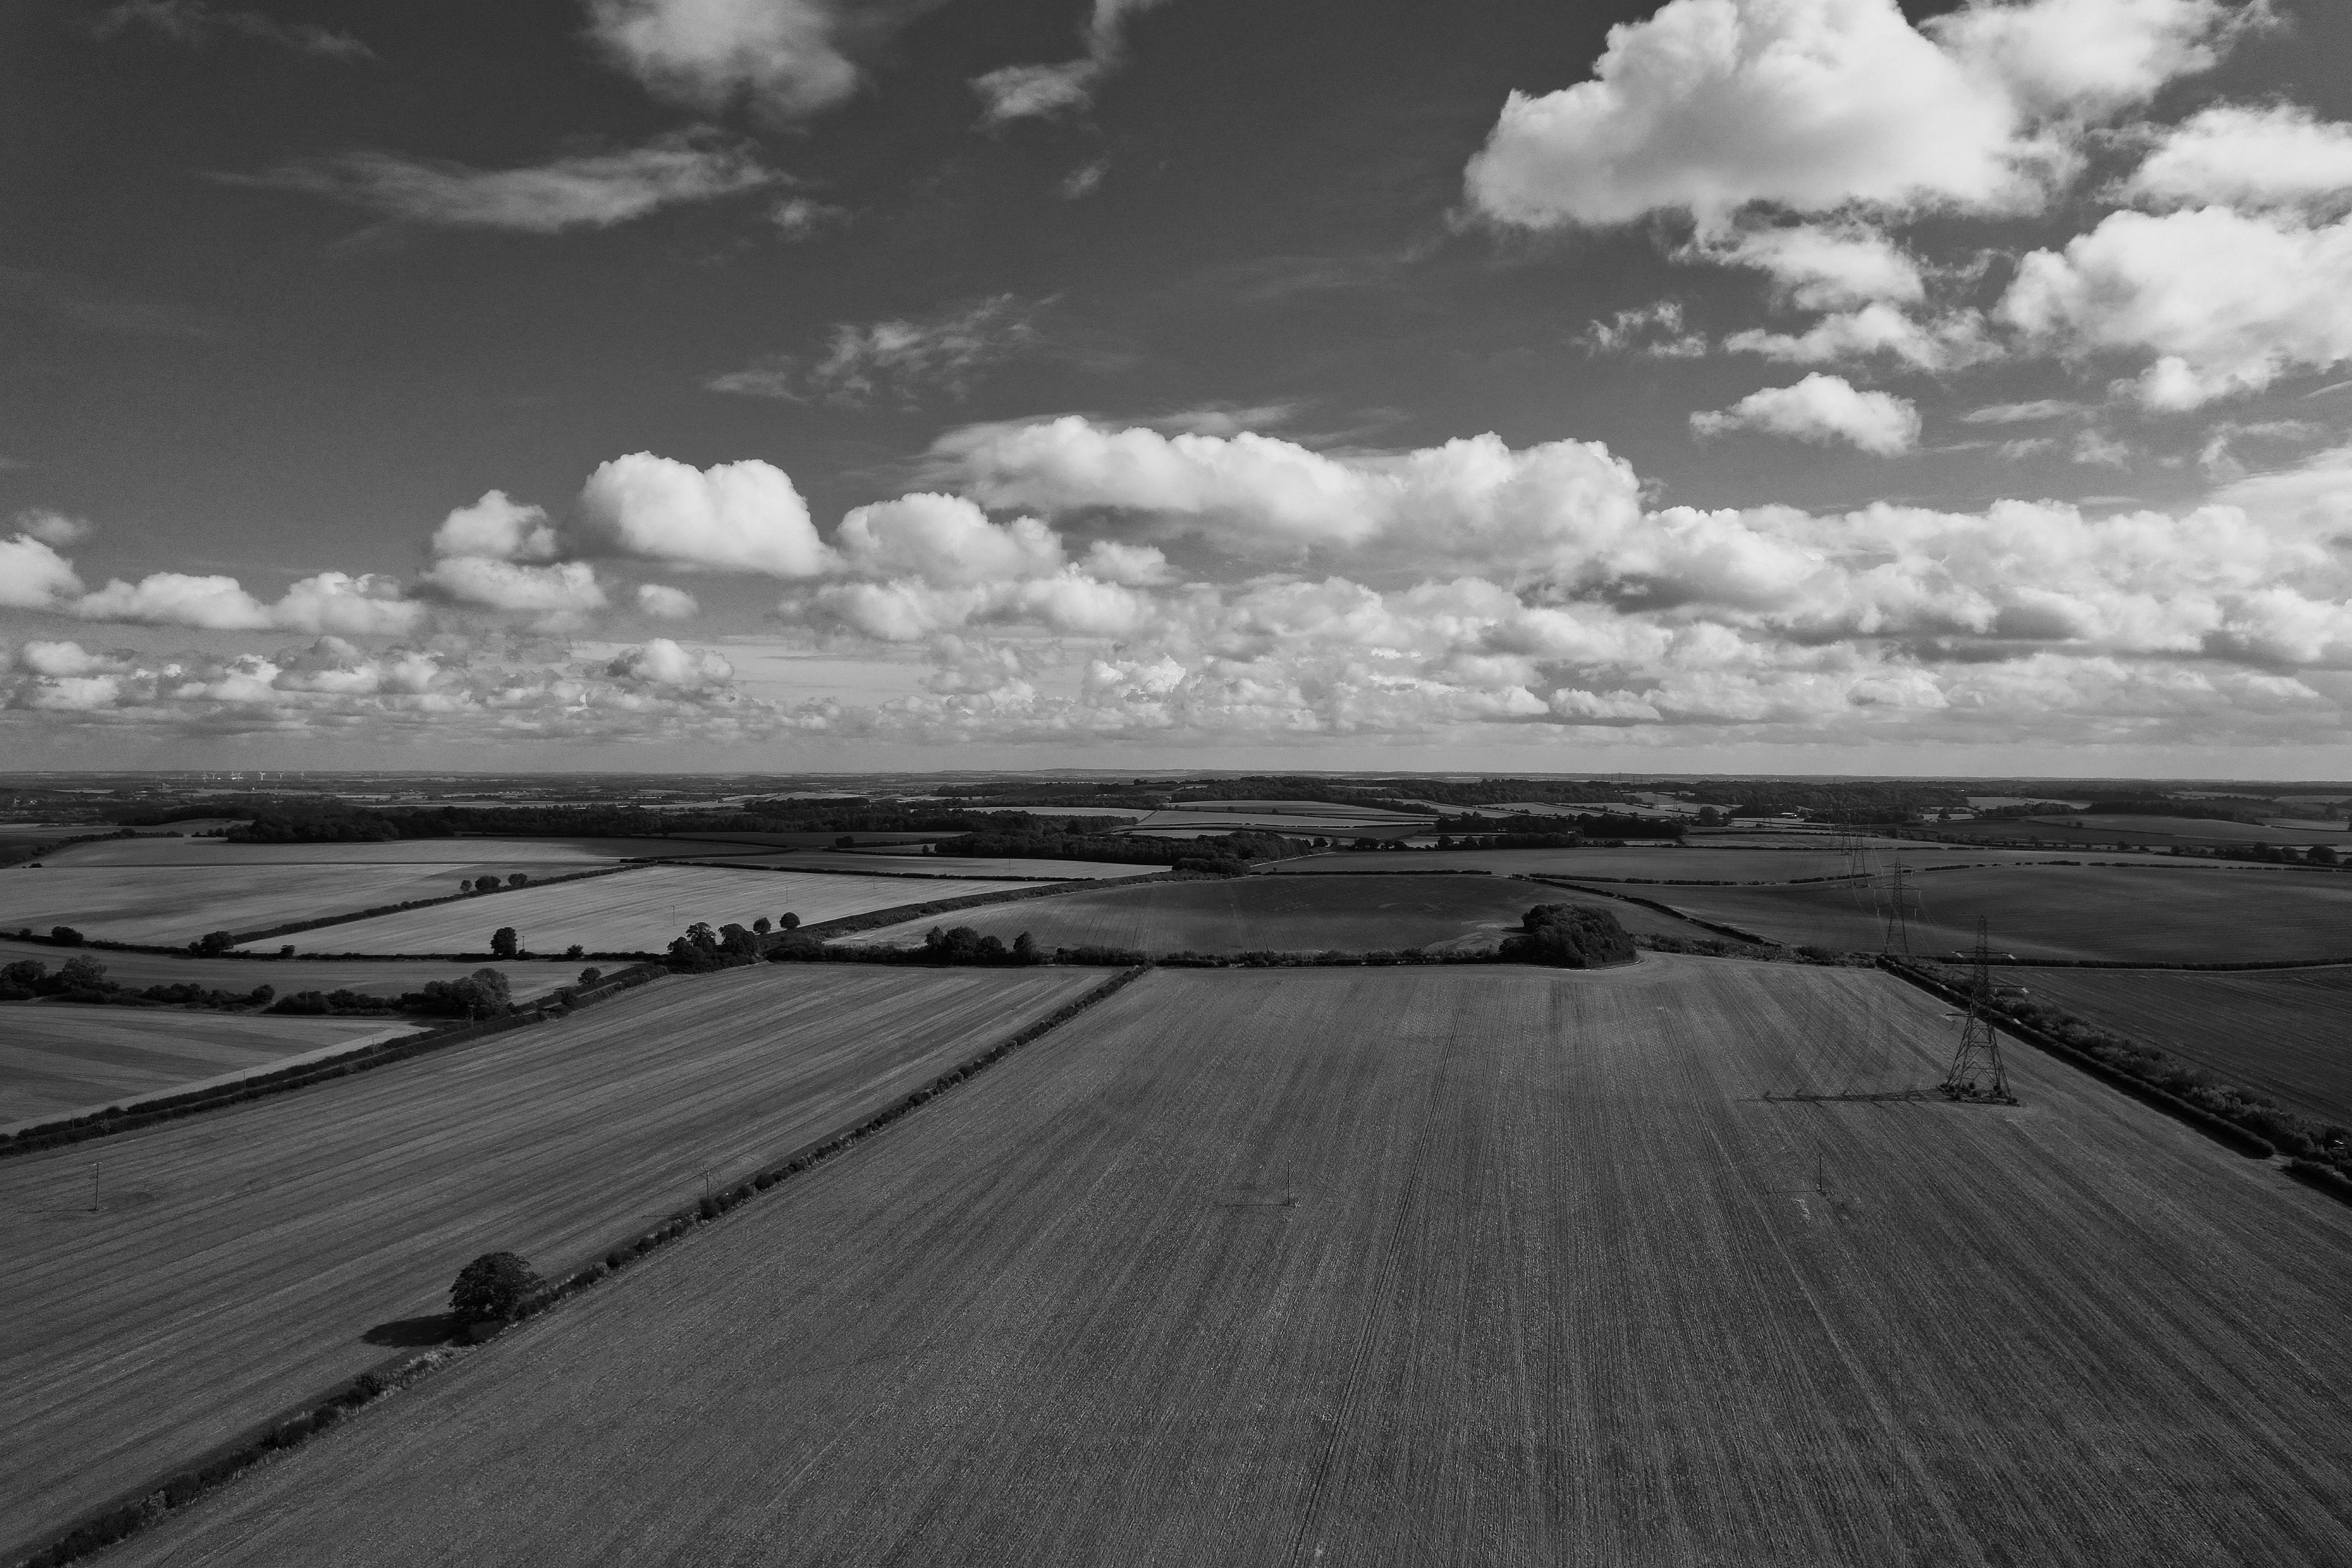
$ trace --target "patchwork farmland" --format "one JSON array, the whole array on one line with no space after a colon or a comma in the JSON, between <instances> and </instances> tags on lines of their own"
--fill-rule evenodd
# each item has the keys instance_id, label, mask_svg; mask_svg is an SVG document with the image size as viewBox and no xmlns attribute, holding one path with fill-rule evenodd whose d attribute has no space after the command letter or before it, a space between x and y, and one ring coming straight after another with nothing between
<instances>
[{"instance_id":1,"label":"patchwork farmland","mask_svg":"<svg viewBox=\"0 0 2352 1568\"><path fill-rule=\"evenodd\" d=\"M2082 1019L2205 1068L2219 1080L2262 1092L2288 1109L2327 1121L2352 1125L2352 966L2235 973L2034 969L2002 970L2001 982L2023 987L2033 1000L2050 1003Z\"/></svg>"},{"instance_id":2,"label":"patchwork farmland","mask_svg":"<svg viewBox=\"0 0 2352 1568\"><path fill-rule=\"evenodd\" d=\"M1104 981L1101 971L947 972L764 965L693 980L665 980L557 1023L527 1028L282 1096L80 1145L0 1161L0 1244L12 1266L0 1279L0 1451L8 1454L9 1485L0 1489L0 1547L20 1544L329 1385L436 1331L449 1276L468 1258L493 1247L517 1247L548 1268L578 1267L659 1215L872 1111Z\"/></svg>"},{"instance_id":3,"label":"patchwork farmland","mask_svg":"<svg viewBox=\"0 0 2352 1568\"><path fill-rule=\"evenodd\" d=\"M189 1011L17 1004L0 1005L0 1127L103 1107L110 1102L276 1061L324 1047L347 1047L415 1030L415 1024L379 1017L290 1017Z\"/></svg>"},{"instance_id":4,"label":"patchwork farmland","mask_svg":"<svg viewBox=\"0 0 2352 1568\"><path fill-rule=\"evenodd\" d=\"M1911 919L1909 943L1916 953L1944 953L1972 946L1979 916L1988 919L1994 947L2025 957L2165 963L2302 961L2352 957L2352 875L2189 865L2158 860L2142 867L2023 866L1924 874L1911 884L1925 915ZM1689 888L1632 889L1706 920L1726 922L1785 943L1875 952L1884 938L1884 921L1845 884L1785 888Z\"/></svg>"},{"instance_id":5,"label":"patchwork farmland","mask_svg":"<svg viewBox=\"0 0 2352 1568\"><path fill-rule=\"evenodd\" d=\"M2352 1457L2342 1437L2352 1214L2044 1057L2014 1053L2020 1107L1768 1100L1771 1091L1900 1089L1934 1079L1951 1044L1937 1003L1877 973L1651 956L1634 967L1572 974L1521 969L1161 973L702 1236L128 1542L124 1564L669 1562L966 1562L1044 1567L1157 1563L2326 1563L2352 1559Z\"/></svg>"},{"instance_id":6,"label":"patchwork farmland","mask_svg":"<svg viewBox=\"0 0 2352 1568\"><path fill-rule=\"evenodd\" d=\"M402 955L487 952L495 929L515 927L528 951L545 955L578 943L589 952L658 951L692 923L744 923L793 912L807 924L920 902L1028 888L1030 882L971 879L914 879L651 864L603 877L531 887L392 913L299 933L289 939L299 952ZM279 940L253 944L275 950Z\"/></svg>"},{"instance_id":7,"label":"patchwork farmland","mask_svg":"<svg viewBox=\"0 0 2352 1568\"><path fill-rule=\"evenodd\" d=\"M1849 873L1851 856L1827 846L1795 848L1719 847L1702 838L1682 847L1666 845L1539 849L1455 850L1433 852L1336 852L1276 862L1271 869L1277 874L1373 873L1483 870L1498 875L1536 875L1610 879L1633 878L1663 880L1783 882ZM2052 859L2052 852L1965 848L1916 844L1904 846L1906 865L2034 863Z\"/></svg>"},{"instance_id":8,"label":"patchwork farmland","mask_svg":"<svg viewBox=\"0 0 2352 1568\"><path fill-rule=\"evenodd\" d=\"M1399 875L1385 877L1262 877L1156 882L1072 893L1035 901L925 917L845 938L855 945L914 946L932 926L965 926L1009 943L1026 931L1043 950L1097 946L1161 955L1185 952L1228 953L1256 951L1305 952L1493 948L1535 904L1579 901L1574 893L1501 878ZM1697 934L1688 923L1612 902L1628 930L1671 929L1681 934Z\"/></svg>"}]
</instances>

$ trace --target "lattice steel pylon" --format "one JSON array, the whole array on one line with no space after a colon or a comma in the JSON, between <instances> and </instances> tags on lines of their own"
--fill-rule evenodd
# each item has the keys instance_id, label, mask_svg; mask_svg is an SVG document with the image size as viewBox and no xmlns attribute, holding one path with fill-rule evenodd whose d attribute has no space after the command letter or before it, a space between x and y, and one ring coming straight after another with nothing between
<instances>
[{"instance_id":1,"label":"lattice steel pylon","mask_svg":"<svg viewBox=\"0 0 2352 1568\"><path fill-rule=\"evenodd\" d=\"M1979 916L1969 985L1961 1040L1939 1089L1948 1099L2003 1105L2018 1103L2007 1082L1995 1016L1988 921Z\"/></svg>"},{"instance_id":2,"label":"lattice steel pylon","mask_svg":"<svg viewBox=\"0 0 2352 1568\"><path fill-rule=\"evenodd\" d=\"M1908 928L1913 896L1906 883L1907 872L1899 850L1890 852L1890 899L1885 910L1885 922L1882 951L1910 956Z\"/></svg>"}]
</instances>

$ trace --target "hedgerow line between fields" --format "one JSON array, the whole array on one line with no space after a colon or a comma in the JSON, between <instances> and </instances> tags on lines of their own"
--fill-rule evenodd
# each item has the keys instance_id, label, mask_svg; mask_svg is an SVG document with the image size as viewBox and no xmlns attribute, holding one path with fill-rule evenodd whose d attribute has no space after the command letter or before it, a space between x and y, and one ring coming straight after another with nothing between
<instances>
[{"instance_id":1,"label":"hedgerow line between fields","mask_svg":"<svg viewBox=\"0 0 2352 1568\"><path fill-rule=\"evenodd\" d=\"M15 1568L56 1568L121 1541L239 1479L247 1471L331 1428L354 1413L415 1384L466 1353L459 1347L445 1347L398 1359L339 1384L326 1394L258 1425L196 1463L104 1507L18 1561ZM709 1194L655 1226L609 1248L602 1258L547 1286L524 1302L510 1321L519 1322L543 1314L666 1246L677 1241L778 1184L824 1163L1118 992L1150 971L1147 964L1123 970L1047 1016L851 1125L802 1145L723 1192Z\"/></svg>"}]
</instances>

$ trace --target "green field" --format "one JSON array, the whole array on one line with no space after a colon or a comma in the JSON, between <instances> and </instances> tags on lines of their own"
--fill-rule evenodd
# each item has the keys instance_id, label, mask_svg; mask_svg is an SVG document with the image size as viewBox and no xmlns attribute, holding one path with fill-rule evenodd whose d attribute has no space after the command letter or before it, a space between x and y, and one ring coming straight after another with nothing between
<instances>
[{"instance_id":1,"label":"green field","mask_svg":"<svg viewBox=\"0 0 2352 1568\"><path fill-rule=\"evenodd\" d=\"M589 952L658 952L696 921L718 926L796 913L804 924L921 902L1026 888L1032 884L976 879L923 879L782 872L719 867L650 865L578 881L535 886L342 923L255 944L272 951L288 940L301 952L405 955L486 952L497 928L514 927L528 952L550 955L576 943Z\"/></svg>"},{"instance_id":2,"label":"green field","mask_svg":"<svg viewBox=\"0 0 2352 1568\"><path fill-rule=\"evenodd\" d=\"M874 1110L1104 980L1101 971L920 971L764 965L693 980L666 980L554 1022L221 1111L0 1163L0 1452L9 1456L0 1499L0 1549L24 1544L108 1499L446 1328L436 1321L456 1269L481 1251L512 1247L551 1272L578 1267L659 1215Z\"/></svg>"},{"instance_id":3,"label":"green field","mask_svg":"<svg viewBox=\"0 0 2352 1568\"><path fill-rule=\"evenodd\" d=\"M257 957L199 958L95 949L70 950L44 943L0 939L0 967L25 958L41 963L53 972L76 955L98 960L111 983L136 989L152 985L186 984L244 994L265 984L280 994L347 989L373 995L394 996L421 988L429 982L467 976L482 964L470 962L420 960L389 962L313 960L292 962ZM565 962L497 961L493 966L508 978L512 997L526 1001L576 980L583 964Z\"/></svg>"},{"instance_id":4,"label":"green field","mask_svg":"<svg viewBox=\"0 0 2352 1568\"><path fill-rule=\"evenodd\" d=\"M1010 943L1026 931L1043 950L1099 946L1160 955L1186 952L1208 953L1491 948L1536 904L1580 901L1574 893L1503 878L1471 876L1254 877L1149 883L1066 894L1035 901L925 917L845 939L859 945L909 946L933 926L966 926ZM1602 903L1631 931L1670 929L1681 934L1700 934L1686 923L1612 901L1586 898L1580 901Z\"/></svg>"},{"instance_id":5,"label":"green field","mask_svg":"<svg viewBox=\"0 0 2352 1568\"><path fill-rule=\"evenodd\" d=\"M416 1023L395 1018L262 1016L210 1012L18 1003L0 1005L0 1127L87 1110L334 1046L350 1046L416 1030Z\"/></svg>"},{"instance_id":6,"label":"green field","mask_svg":"<svg viewBox=\"0 0 2352 1568\"><path fill-rule=\"evenodd\" d=\"M2352 1560L2352 1454L2343 1438L2352 1213L2063 1067L2020 1050L2021 1108L1768 1101L1801 1086L1897 1087L1933 1079L1951 1042L1936 1003L1872 972L1657 958L1618 971L1368 970L1157 973L877 1138L127 1544L123 1564L392 1567L423 1563L957 1563L1054 1568L1202 1563L1739 1565L2336 1563Z\"/></svg>"},{"instance_id":7,"label":"green field","mask_svg":"<svg viewBox=\"0 0 2352 1568\"><path fill-rule=\"evenodd\" d=\"M201 867L58 866L0 869L0 932L27 928L42 935L57 925L70 925L90 938L180 947L215 931L247 932L384 904L454 894L456 877L436 867L401 865L326 867L280 864L213 865Z\"/></svg>"},{"instance_id":8,"label":"green field","mask_svg":"<svg viewBox=\"0 0 2352 1568\"><path fill-rule=\"evenodd\" d=\"M2217 1081L2265 1094L2285 1108L2328 1121L2352 1126L2352 968L2222 973L2036 969L2003 970L2000 979L2092 1023L2207 1068Z\"/></svg>"},{"instance_id":9,"label":"green field","mask_svg":"<svg viewBox=\"0 0 2352 1568\"><path fill-rule=\"evenodd\" d=\"M2352 956L2352 877L2332 873L2224 868L2152 861L2144 867L2032 866L1930 873L1912 884L1926 917L1910 921L1910 951L1927 956L1971 947L1979 915L1988 920L1993 947L2022 956L2149 963L2275 962ZM1786 943L1876 952L1885 937L1885 921L1861 906L1849 886L1826 884L1809 887L1654 889L1650 894L1685 912L1731 924Z\"/></svg>"}]
</instances>

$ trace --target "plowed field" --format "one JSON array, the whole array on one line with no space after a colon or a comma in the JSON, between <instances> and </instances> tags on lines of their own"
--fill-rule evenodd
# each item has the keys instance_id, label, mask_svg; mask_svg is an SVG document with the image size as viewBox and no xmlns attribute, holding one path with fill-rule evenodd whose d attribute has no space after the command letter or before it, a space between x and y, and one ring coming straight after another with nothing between
<instances>
[{"instance_id":1,"label":"plowed field","mask_svg":"<svg viewBox=\"0 0 2352 1568\"><path fill-rule=\"evenodd\" d=\"M766 966L691 980L667 980L561 1021L307 1089L87 1144L0 1162L0 1441L8 1483L0 1489L0 1549L25 1543L90 1507L434 1331L455 1270L481 1251L511 1247L549 1271L575 1268L655 1215L693 1200L708 1176L722 1183L878 1108L1105 979L1101 971L952 972ZM91 1207L91 1163L100 1163L100 1207Z\"/></svg>"},{"instance_id":2,"label":"plowed field","mask_svg":"<svg viewBox=\"0 0 2352 1568\"><path fill-rule=\"evenodd\" d=\"M2000 978L2085 1020L2208 1068L2219 1081L2263 1092L2288 1110L2352 1126L2352 967L2233 973L2145 971L2006 970Z\"/></svg>"},{"instance_id":3,"label":"plowed field","mask_svg":"<svg viewBox=\"0 0 2352 1568\"><path fill-rule=\"evenodd\" d=\"M391 1567L421 1563L933 1563L1084 1568L1147 1563L1746 1565L2331 1563L2352 1560L2352 1475L2340 1394L2351 1373L2352 1213L2044 1058L2019 1052L2022 1108L1765 1101L1769 1089L1894 1087L1933 1079L1950 1044L1936 1003L1872 972L1652 958L1631 969L1167 973L1150 977L877 1140L129 1544L125 1564Z\"/></svg>"},{"instance_id":4,"label":"plowed field","mask_svg":"<svg viewBox=\"0 0 2352 1568\"><path fill-rule=\"evenodd\" d=\"M966 926L1010 942L1025 931L1045 949L1097 945L1151 953L1401 950L1425 947L1492 947L1536 903L1580 901L1603 904L1631 931L1671 928L1682 934L1701 934L1686 924L1630 906L1507 879L1462 876L1265 877L1139 884L919 919L848 938L865 945L912 946L933 925Z\"/></svg>"},{"instance_id":5,"label":"plowed field","mask_svg":"<svg viewBox=\"0 0 2352 1568\"><path fill-rule=\"evenodd\" d=\"M1023 882L860 877L656 865L577 881L534 887L387 914L256 943L269 951L290 940L299 952L380 953L396 955L486 952L498 927L515 927L527 951L546 955L578 943L590 952L658 951L698 921L716 926L793 912L806 924L897 906L1033 886Z\"/></svg>"}]
</instances>

